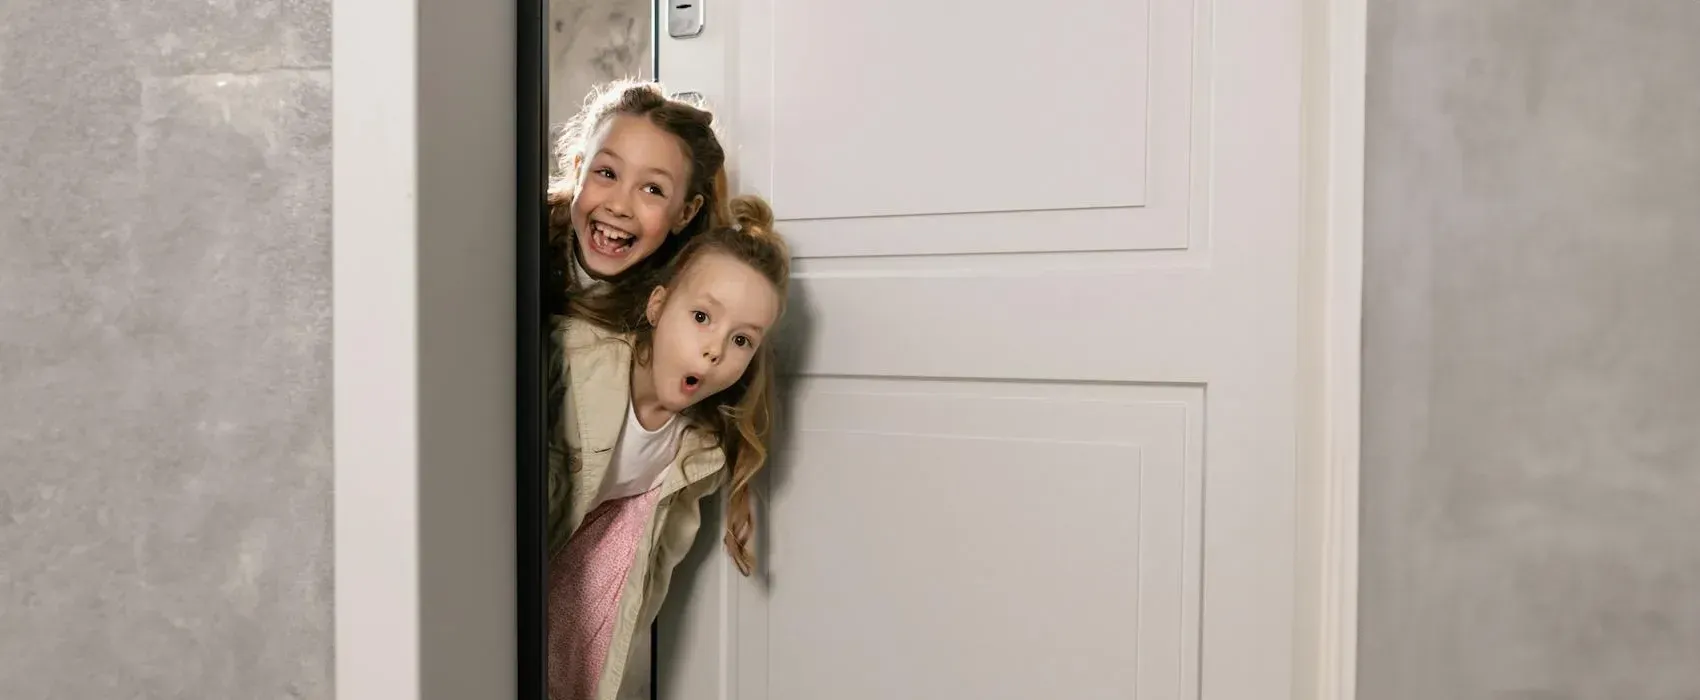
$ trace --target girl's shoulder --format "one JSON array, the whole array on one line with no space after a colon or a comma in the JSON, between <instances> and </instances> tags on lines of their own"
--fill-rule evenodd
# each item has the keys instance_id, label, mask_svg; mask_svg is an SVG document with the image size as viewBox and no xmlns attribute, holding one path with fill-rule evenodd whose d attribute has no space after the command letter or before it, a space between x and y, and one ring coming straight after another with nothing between
<instances>
[{"instance_id":1,"label":"girl's shoulder","mask_svg":"<svg viewBox=\"0 0 1700 700\"><path fill-rule=\"evenodd\" d=\"M557 316L552 319L553 327L551 333L552 343L557 352L561 353L569 364L575 359L584 358L588 355L615 353L629 355L633 339L628 334L616 332L584 320L568 316Z\"/></svg>"},{"instance_id":2,"label":"girl's shoulder","mask_svg":"<svg viewBox=\"0 0 1700 700\"><path fill-rule=\"evenodd\" d=\"M685 431L680 447L677 459L688 483L700 483L712 476L715 481L703 484L711 491L718 487L718 480L724 477L724 468L727 463L727 456L724 448L708 431L698 428L693 428Z\"/></svg>"}]
</instances>

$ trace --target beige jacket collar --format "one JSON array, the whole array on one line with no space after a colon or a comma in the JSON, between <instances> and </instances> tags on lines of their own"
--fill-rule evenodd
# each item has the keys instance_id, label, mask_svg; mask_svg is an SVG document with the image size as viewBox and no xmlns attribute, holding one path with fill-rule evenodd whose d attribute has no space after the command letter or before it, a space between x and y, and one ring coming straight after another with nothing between
<instances>
[{"instance_id":1,"label":"beige jacket collar","mask_svg":"<svg viewBox=\"0 0 1700 700\"><path fill-rule=\"evenodd\" d=\"M562 346L566 355L571 394L567 403L567 419L575 422L582 470L593 481L601 478L608 468L624 422L630 398L630 378L633 359L633 346L630 336L611 332L591 323L569 318L565 323ZM725 466L724 454L716 446L701 429L687 430L681 445L681 453L663 483L664 493L670 493L715 473Z\"/></svg>"}]
</instances>

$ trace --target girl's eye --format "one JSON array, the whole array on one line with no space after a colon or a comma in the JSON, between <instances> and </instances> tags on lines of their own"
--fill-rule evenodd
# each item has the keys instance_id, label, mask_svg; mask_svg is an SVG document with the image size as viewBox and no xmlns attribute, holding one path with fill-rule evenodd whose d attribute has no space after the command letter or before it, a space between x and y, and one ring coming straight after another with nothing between
<instances>
[{"instance_id":1,"label":"girl's eye","mask_svg":"<svg viewBox=\"0 0 1700 700\"><path fill-rule=\"evenodd\" d=\"M693 312L695 321L700 324L705 324L708 320L708 316L705 312L699 311Z\"/></svg>"},{"instance_id":2,"label":"girl's eye","mask_svg":"<svg viewBox=\"0 0 1700 700\"><path fill-rule=\"evenodd\" d=\"M650 185L645 188L646 192L655 196L662 197L666 196L659 186Z\"/></svg>"},{"instance_id":3,"label":"girl's eye","mask_svg":"<svg viewBox=\"0 0 1700 700\"><path fill-rule=\"evenodd\" d=\"M753 346L753 342L747 336L739 335L734 340L738 347L745 348Z\"/></svg>"},{"instance_id":4,"label":"girl's eye","mask_svg":"<svg viewBox=\"0 0 1700 700\"><path fill-rule=\"evenodd\" d=\"M615 176L611 168L603 167L597 169L594 171L598 176L611 179Z\"/></svg>"}]
</instances>

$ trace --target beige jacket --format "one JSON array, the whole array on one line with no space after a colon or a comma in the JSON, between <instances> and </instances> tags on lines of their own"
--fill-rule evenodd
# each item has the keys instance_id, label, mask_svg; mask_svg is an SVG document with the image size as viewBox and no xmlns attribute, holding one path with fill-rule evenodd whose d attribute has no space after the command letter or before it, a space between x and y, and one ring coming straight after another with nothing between
<instances>
[{"instance_id":1,"label":"beige jacket","mask_svg":"<svg viewBox=\"0 0 1700 700\"><path fill-rule=\"evenodd\" d=\"M678 456L667 468L660 487L662 491L620 595L619 611L595 700L616 700L621 688L647 683L637 668L629 678L626 670L635 634L647 632L664 602L674 569L692 548L701 525L700 500L716 491L724 480L724 452L697 430L685 433ZM629 339L586 322L568 319L560 324L555 336L564 354L567 391L560 433L565 439L565 455L557 444L550 454L551 470L567 465L571 486L567 525L575 532L595 505L593 501L607 470L627 412L632 354Z\"/></svg>"}]
</instances>

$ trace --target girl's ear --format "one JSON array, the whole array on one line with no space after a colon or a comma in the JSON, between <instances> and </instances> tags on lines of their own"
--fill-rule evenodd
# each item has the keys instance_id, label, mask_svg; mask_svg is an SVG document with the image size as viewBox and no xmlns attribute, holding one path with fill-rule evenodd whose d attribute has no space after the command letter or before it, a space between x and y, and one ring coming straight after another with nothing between
<instances>
[{"instance_id":1,"label":"girl's ear","mask_svg":"<svg viewBox=\"0 0 1700 700\"><path fill-rule=\"evenodd\" d=\"M703 196L699 194L694 196L685 206L678 221L673 229L669 233L670 235L679 233L684 227L690 223L695 216L700 210L705 201Z\"/></svg>"},{"instance_id":2,"label":"girl's ear","mask_svg":"<svg viewBox=\"0 0 1700 700\"><path fill-rule=\"evenodd\" d=\"M665 301L667 294L667 289L663 286L657 285L652 291L648 299L645 312L645 317L652 327L656 324Z\"/></svg>"}]
</instances>

